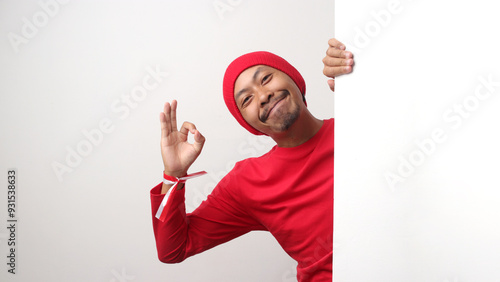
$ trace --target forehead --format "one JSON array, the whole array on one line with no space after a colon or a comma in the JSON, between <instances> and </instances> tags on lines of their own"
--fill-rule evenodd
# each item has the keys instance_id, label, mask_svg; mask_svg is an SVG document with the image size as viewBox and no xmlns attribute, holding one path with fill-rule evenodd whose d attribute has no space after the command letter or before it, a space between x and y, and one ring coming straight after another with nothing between
<instances>
[{"instance_id":1,"label":"forehead","mask_svg":"<svg viewBox=\"0 0 500 282\"><path fill-rule=\"evenodd\" d=\"M269 66L265 65L257 65L250 67L241 72L235 81L234 88L234 93L232 94L236 95L238 92L247 87L252 83L257 81L257 78L261 73L272 70L274 71L278 71L278 70Z\"/></svg>"},{"instance_id":2,"label":"forehead","mask_svg":"<svg viewBox=\"0 0 500 282\"><path fill-rule=\"evenodd\" d=\"M269 69L275 70L275 69L269 66L265 65L256 65L246 69L240 73L235 82L238 82L238 80L254 79L259 73L266 70L271 70Z\"/></svg>"}]
</instances>

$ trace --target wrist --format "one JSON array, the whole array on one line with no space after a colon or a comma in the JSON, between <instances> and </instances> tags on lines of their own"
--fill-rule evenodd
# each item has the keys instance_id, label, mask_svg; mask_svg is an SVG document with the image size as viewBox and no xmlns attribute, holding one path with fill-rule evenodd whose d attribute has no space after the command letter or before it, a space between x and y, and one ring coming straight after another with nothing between
<instances>
[{"instance_id":1,"label":"wrist","mask_svg":"<svg viewBox=\"0 0 500 282\"><path fill-rule=\"evenodd\" d=\"M187 171L170 171L166 169L164 169L163 173L168 176L175 177L182 177L186 175L187 173Z\"/></svg>"},{"instance_id":2,"label":"wrist","mask_svg":"<svg viewBox=\"0 0 500 282\"><path fill-rule=\"evenodd\" d=\"M155 216L157 218L164 223L166 216L166 209L164 209L167 204L167 200L171 194L173 189L179 190L183 188L183 184L189 179L200 176L206 174L205 170L199 172L193 173L189 175L186 174L182 176L177 177L166 175L164 174L164 179L161 193L166 194L161 203Z\"/></svg>"}]
</instances>

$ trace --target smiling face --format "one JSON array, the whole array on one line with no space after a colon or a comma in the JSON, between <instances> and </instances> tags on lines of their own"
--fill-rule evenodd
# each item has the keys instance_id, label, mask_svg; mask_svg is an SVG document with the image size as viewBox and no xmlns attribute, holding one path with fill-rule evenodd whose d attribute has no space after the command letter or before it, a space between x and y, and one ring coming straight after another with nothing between
<instances>
[{"instance_id":1,"label":"smiling face","mask_svg":"<svg viewBox=\"0 0 500 282\"><path fill-rule=\"evenodd\" d=\"M298 119L305 105L302 94L297 86L291 78L283 72L271 67L264 65L258 65L249 68L242 72L235 81L234 90L235 101L238 108L244 119L253 127L261 132L271 136L288 130L293 123Z\"/></svg>"}]
</instances>

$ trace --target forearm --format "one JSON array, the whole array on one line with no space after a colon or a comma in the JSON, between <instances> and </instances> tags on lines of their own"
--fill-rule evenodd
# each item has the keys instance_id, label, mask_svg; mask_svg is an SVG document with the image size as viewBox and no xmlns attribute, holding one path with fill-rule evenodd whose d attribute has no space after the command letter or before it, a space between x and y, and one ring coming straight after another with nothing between
<instances>
[{"instance_id":1,"label":"forearm","mask_svg":"<svg viewBox=\"0 0 500 282\"><path fill-rule=\"evenodd\" d=\"M187 258L206 249L204 246L209 246L214 239L209 235L211 231L221 229L216 226L210 227L207 222L201 223L199 219L193 219L191 215L186 214L185 201L185 189L179 190L176 188L170 192L166 207L166 216L164 221L161 221L154 216L165 195L159 194L160 190L164 184L158 184L151 192L151 202L153 222L153 227L158 257L161 262L168 263L177 263L181 262Z\"/></svg>"},{"instance_id":2,"label":"forearm","mask_svg":"<svg viewBox=\"0 0 500 282\"><path fill-rule=\"evenodd\" d=\"M151 203L153 222L153 227L158 255L159 260L166 263L175 263L180 262L185 259L187 235L188 226L187 226L183 191L177 191L178 193L172 193L176 191L172 191L167 206L165 207L167 214L164 222L158 220L155 216L156 213L164 196L162 191L165 186L170 186L172 185L160 184L151 190ZM167 189L171 189L171 187L167 187Z\"/></svg>"},{"instance_id":3,"label":"forearm","mask_svg":"<svg viewBox=\"0 0 500 282\"><path fill-rule=\"evenodd\" d=\"M188 257L230 240L252 230L264 230L262 226L251 217L245 214L241 214L239 208L233 208L238 206L239 202L233 202L233 197L228 197L225 191L220 191L217 186L212 193L192 214L186 214L185 197L186 188L179 190L171 191L165 208L167 213L163 222L154 217L165 195L159 194L165 184L159 183L156 187L151 190L151 202L154 234L155 236L157 251L159 260L166 263L177 263L182 261Z\"/></svg>"},{"instance_id":4,"label":"forearm","mask_svg":"<svg viewBox=\"0 0 500 282\"><path fill-rule=\"evenodd\" d=\"M167 184L163 183L162 185L161 192L160 192L162 195L167 193L173 186L173 184ZM179 190L184 188L184 183L180 183L178 184L176 189Z\"/></svg>"}]
</instances>

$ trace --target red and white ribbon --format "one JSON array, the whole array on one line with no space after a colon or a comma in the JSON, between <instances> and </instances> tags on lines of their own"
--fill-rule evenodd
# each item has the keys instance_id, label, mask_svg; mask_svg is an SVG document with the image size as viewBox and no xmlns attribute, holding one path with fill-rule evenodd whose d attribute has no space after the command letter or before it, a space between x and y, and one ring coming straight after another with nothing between
<instances>
[{"instance_id":1,"label":"red and white ribbon","mask_svg":"<svg viewBox=\"0 0 500 282\"><path fill-rule=\"evenodd\" d=\"M174 177L164 174L164 179L163 183L168 184L174 184L169 190L166 194L161 203L159 207L155 216L157 218L161 221L164 222L165 219L168 212L164 209L167 203L169 197L172 191L176 189L177 185L180 183L184 183L188 180L208 173L204 171L201 171L196 173L185 175L187 176L176 178L178 177Z\"/></svg>"}]
</instances>

